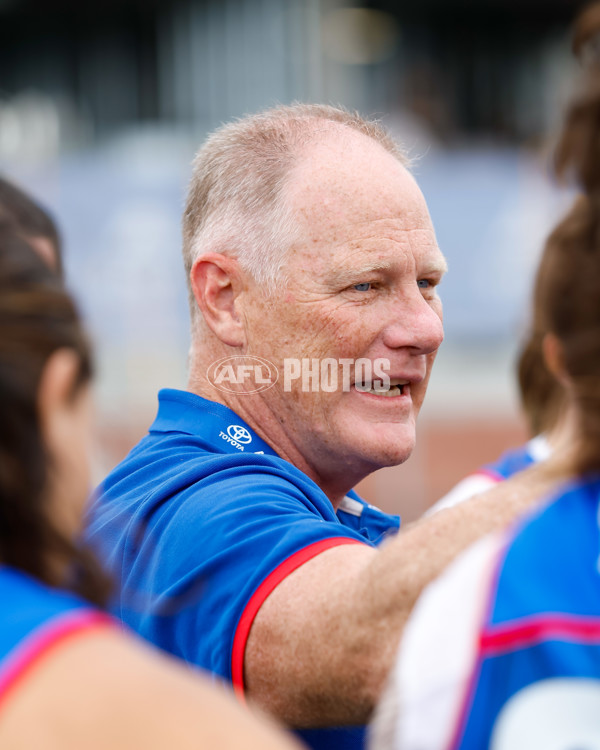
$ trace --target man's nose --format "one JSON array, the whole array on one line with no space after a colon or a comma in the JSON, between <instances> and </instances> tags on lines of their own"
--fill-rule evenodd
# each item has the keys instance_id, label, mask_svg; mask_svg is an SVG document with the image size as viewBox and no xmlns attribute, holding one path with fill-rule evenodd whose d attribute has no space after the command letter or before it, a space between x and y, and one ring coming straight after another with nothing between
<instances>
[{"instance_id":1,"label":"man's nose","mask_svg":"<svg viewBox=\"0 0 600 750\"><path fill-rule=\"evenodd\" d=\"M441 313L441 303L438 298L433 305L418 292L401 298L395 308L393 318L385 328L383 338L386 346L393 349L409 347L417 350L421 354L428 354L437 350L443 341L444 335Z\"/></svg>"}]
</instances>

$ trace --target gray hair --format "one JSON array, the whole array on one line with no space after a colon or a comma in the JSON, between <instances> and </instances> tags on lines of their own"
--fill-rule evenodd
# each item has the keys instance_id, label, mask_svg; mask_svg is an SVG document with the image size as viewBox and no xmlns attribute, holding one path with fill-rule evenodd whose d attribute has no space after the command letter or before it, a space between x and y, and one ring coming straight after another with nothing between
<instances>
[{"instance_id":1,"label":"gray hair","mask_svg":"<svg viewBox=\"0 0 600 750\"><path fill-rule=\"evenodd\" d=\"M404 164L408 162L399 147L381 125L342 108L324 105L294 104L278 107L225 124L210 135L195 157L183 222L183 253L193 321L196 314L196 306L190 286L190 272L196 258L209 251L237 257L241 267L258 283L264 286L266 294L272 293L282 278L287 251L299 231L294 217L282 195L287 179L303 148L313 137L320 124L337 123L357 131L374 140Z\"/></svg>"}]
</instances>

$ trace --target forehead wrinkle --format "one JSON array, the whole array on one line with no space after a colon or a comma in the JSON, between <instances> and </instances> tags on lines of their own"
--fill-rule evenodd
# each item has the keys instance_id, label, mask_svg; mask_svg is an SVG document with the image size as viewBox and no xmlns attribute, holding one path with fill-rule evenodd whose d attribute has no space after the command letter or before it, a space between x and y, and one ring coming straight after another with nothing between
<instances>
[{"instance_id":1,"label":"forehead wrinkle","mask_svg":"<svg viewBox=\"0 0 600 750\"><path fill-rule=\"evenodd\" d=\"M378 271L391 273L396 272L406 272L408 265L420 273L442 275L447 271L446 261L435 240L435 235L429 230L403 230L400 237L383 236L356 238L349 240L344 238L333 244L332 251L329 256L332 267L325 269L325 278L338 283L343 280L351 281L361 276ZM415 231L424 232L431 237L431 241L423 251L423 244L416 244L410 237ZM348 250L336 261L336 250ZM397 251L390 254L390 246Z\"/></svg>"},{"instance_id":2,"label":"forehead wrinkle","mask_svg":"<svg viewBox=\"0 0 600 750\"><path fill-rule=\"evenodd\" d=\"M348 267L338 266L334 267L328 275L330 279L338 281L346 279L350 280L377 271L384 271L388 272L392 270L395 262L389 261L374 261L361 264L354 267Z\"/></svg>"},{"instance_id":3,"label":"forehead wrinkle","mask_svg":"<svg viewBox=\"0 0 600 750\"><path fill-rule=\"evenodd\" d=\"M389 240L393 242L399 241L398 237L393 235L401 235L418 232L429 234L436 237L428 214L420 211L410 209L401 214L389 216L358 218L353 221L344 217L340 217L333 212L322 211L327 220L322 228L314 237L315 229L314 222L310 226L315 240L324 239L331 233L337 235L341 233L348 235L339 242L367 240L372 239ZM420 226L406 226L407 220L412 217L418 217Z\"/></svg>"},{"instance_id":4,"label":"forehead wrinkle","mask_svg":"<svg viewBox=\"0 0 600 750\"><path fill-rule=\"evenodd\" d=\"M414 250L417 243L429 245L439 250L433 227L427 213L421 216L419 212L409 211L404 216L371 218L361 218L354 221L348 221L333 214L329 215L326 224L318 227L318 221L311 224L306 222L310 240L313 244L325 243L331 247L334 253L337 249L350 248L357 252L371 253L379 250L386 251L385 245L389 243ZM407 220L417 212L419 218L418 225L410 226Z\"/></svg>"}]
</instances>

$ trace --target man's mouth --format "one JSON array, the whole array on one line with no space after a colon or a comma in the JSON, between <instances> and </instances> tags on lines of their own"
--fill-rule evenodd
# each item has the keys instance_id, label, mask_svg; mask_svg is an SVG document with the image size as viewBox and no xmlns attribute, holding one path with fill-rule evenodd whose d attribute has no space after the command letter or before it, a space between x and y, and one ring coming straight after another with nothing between
<instances>
[{"instance_id":1,"label":"man's mouth","mask_svg":"<svg viewBox=\"0 0 600 750\"><path fill-rule=\"evenodd\" d=\"M404 395L405 392L411 381L398 379L390 379L389 385L385 385L382 381L373 381L373 383L356 383L355 385L358 390L365 393L391 398Z\"/></svg>"}]
</instances>

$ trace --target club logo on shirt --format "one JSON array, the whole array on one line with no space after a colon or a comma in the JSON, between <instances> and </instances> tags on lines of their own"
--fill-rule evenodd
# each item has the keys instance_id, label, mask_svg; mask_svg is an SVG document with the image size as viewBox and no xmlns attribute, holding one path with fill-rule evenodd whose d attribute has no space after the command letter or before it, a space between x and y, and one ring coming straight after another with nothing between
<instances>
[{"instance_id":1,"label":"club logo on shirt","mask_svg":"<svg viewBox=\"0 0 600 750\"><path fill-rule=\"evenodd\" d=\"M221 438L241 451L244 451L244 446L252 442L252 435L247 429L240 425L231 424L227 428L227 432L220 431L219 434Z\"/></svg>"},{"instance_id":2,"label":"club logo on shirt","mask_svg":"<svg viewBox=\"0 0 600 750\"><path fill-rule=\"evenodd\" d=\"M217 389L224 392L240 394L250 394L260 392L272 387L278 380L279 374L275 365L265 358L249 355L236 355L223 358L211 364L206 373L207 380Z\"/></svg>"}]
</instances>

